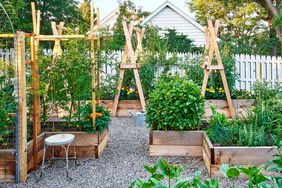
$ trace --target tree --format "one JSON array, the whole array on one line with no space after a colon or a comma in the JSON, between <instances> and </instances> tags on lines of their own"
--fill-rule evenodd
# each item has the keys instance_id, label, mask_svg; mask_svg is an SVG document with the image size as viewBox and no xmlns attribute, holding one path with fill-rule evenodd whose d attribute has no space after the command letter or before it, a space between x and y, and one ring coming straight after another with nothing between
<instances>
[{"instance_id":1,"label":"tree","mask_svg":"<svg viewBox=\"0 0 282 188\"><path fill-rule=\"evenodd\" d=\"M43 0L33 0L36 4L36 8L41 11L41 15L40 34L52 34L51 26L50 21L54 21L58 22L63 21L68 25L75 23L85 22L78 7L78 0L47 0L49 1ZM17 30L23 30L21 31L32 33L32 25L31 6L30 2L26 2L26 0L4 0L2 3L7 12L10 17L16 31Z\"/></svg>"},{"instance_id":2,"label":"tree","mask_svg":"<svg viewBox=\"0 0 282 188\"><path fill-rule=\"evenodd\" d=\"M275 30L276 34L279 39L281 46L282 46L282 24L276 23L273 28L273 22L274 18L277 18L279 21L282 16L282 12L280 9L281 3L282 1L280 0L253 0L255 2L260 5L267 11L268 15L268 20L270 29ZM281 49L281 55L282 53L282 48ZM247 0L250 1L252 1L251 0Z\"/></svg>"},{"instance_id":3,"label":"tree","mask_svg":"<svg viewBox=\"0 0 282 188\"><path fill-rule=\"evenodd\" d=\"M208 0L204 1L198 0L193 0L188 3L189 7L192 11L196 13L196 18L201 24L206 25L206 19L218 19L223 27L220 28L219 33L219 37L224 40L229 41L237 45L237 52L250 53L257 53L262 46L254 45L254 41L258 41L259 37L255 36L260 35L269 29L267 27L262 20L267 20L267 13L265 9L261 6L256 3L249 0L238 0L234 1L220 0ZM265 45L269 46L269 42Z\"/></svg>"},{"instance_id":4,"label":"tree","mask_svg":"<svg viewBox=\"0 0 282 188\"><path fill-rule=\"evenodd\" d=\"M116 22L113 28L113 36L111 40L109 41L108 42L108 47L109 47L114 50L120 50L124 48L125 44L125 39L124 32L122 24L122 21L126 21L129 24L132 20L136 22L140 22L142 18L143 18L149 15L149 13L147 12L142 11L141 9L137 9L135 5L132 1L128 0L127 1L123 1L119 6L119 14Z\"/></svg>"}]
</instances>

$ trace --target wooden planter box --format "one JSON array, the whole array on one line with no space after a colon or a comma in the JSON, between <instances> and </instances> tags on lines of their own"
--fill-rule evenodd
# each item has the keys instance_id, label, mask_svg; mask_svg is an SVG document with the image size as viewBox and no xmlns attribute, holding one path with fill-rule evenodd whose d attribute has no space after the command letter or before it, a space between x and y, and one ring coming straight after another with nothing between
<instances>
[{"instance_id":1,"label":"wooden planter box","mask_svg":"<svg viewBox=\"0 0 282 188\"><path fill-rule=\"evenodd\" d=\"M129 117L133 116L127 111L131 110L134 112L142 110L141 109L141 105L139 100L120 100L118 106L117 113L117 117ZM226 100L206 100L205 103L205 110L204 119L206 119L210 117L212 113L210 108L211 104L217 106L219 112L224 113L228 116L226 117L231 117L229 111L228 105ZM250 108L255 102L255 100L235 99L237 100L233 100L232 99L235 110L236 115L237 115L241 116L246 114L246 109ZM112 109L113 105L113 101L111 100L105 100L101 102L103 103L106 108L111 109Z\"/></svg>"},{"instance_id":2,"label":"wooden planter box","mask_svg":"<svg viewBox=\"0 0 282 188\"><path fill-rule=\"evenodd\" d=\"M0 152L0 183L3 182L11 182L11 183L15 182L15 169L16 165L15 155L15 149L1 149Z\"/></svg>"},{"instance_id":3,"label":"wooden planter box","mask_svg":"<svg viewBox=\"0 0 282 188\"><path fill-rule=\"evenodd\" d=\"M202 155L202 140L203 132L201 131L182 131L184 132L176 131L157 131L151 130L149 140L150 143L149 148L149 155L152 156L186 156L201 157Z\"/></svg>"},{"instance_id":4,"label":"wooden planter box","mask_svg":"<svg viewBox=\"0 0 282 188\"><path fill-rule=\"evenodd\" d=\"M56 134L64 133L65 134L74 134L75 136L75 147L76 151L77 159L87 160L88 159L94 159L100 157L108 142L108 138L109 134L108 130L104 130L101 134L96 133L76 132L45 132L39 135L38 138L38 151L37 149L38 155L37 164L41 164L42 163L43 155L44 139L49 136ZM30 143L29 141L27 147L28 153L27 151L28 159L28 169L29 173L33 168L33 142L31 139ZM65 157L65 152L63 148L61 147L56 147L55 150L55 156L61 157ZM48 148L46 155L47 159L51 159L51 149ZM73 148L71 145L69 151L69 156L73 156Z\"/></svg>"},{"instance_id":5,"label":"wooden planter box","mask_svg":"<svg viewBox=\"0 0 282 188\"><path fill-rule=\"evenodd\" d=\"M213 146L211 142L205 132L203 134L203 153L202 153L204 161L209 173L210 177L214 178L219 177L223 177L220 170L220 166L223 164L238 165L242 166L253 165L261 165L272 159L272 155L273 155L277 152L272 146L260 147L235 147L237 146L231 147L217 147Z\"/></svg>"}]
</instances>

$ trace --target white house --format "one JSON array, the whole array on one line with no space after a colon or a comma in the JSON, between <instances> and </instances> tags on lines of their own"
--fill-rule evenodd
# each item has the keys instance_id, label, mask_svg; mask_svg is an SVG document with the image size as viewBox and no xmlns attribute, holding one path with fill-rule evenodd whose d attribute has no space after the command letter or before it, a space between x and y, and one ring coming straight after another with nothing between
<instances>
[{"instance_id":1,"label":"white house","mask_svg":"<svg viewBox=\"0 0 282 188\"><path fill-rule=\"evenodd\" d=\"M175 5L168 1L166 1L141 22L141 25L144 25L151 24L163 29L163 30L170 29L175 29L177 32L182 33L186 35L191 39L193 40L195 45L200 46L204 46L205 42L204 27L201 25L190 16L175 6ZM102 18L101 25L103 27L109 28L113 27L114 23L115 23L119 13L117 8L103 19Z\"/></svg>"},{"instance_id":2,"label":"white house","mask_svg":"<svg viewBox=\"0 0 282 188\"><path fill-rule=\"evenodd\" d=\"M163 29L175 29L177 32L182 33L186 35L191 39L193 40L195 45L200 46L204 46L205 42L205 38L204 29L202 25L201 25L197 22L191 17L175 6L175 5L168 1L164 3L143 20L142 25L151 24Z\"/></svg>"},{"instance_id":3,"label":"white house","mask_svg":"<svg viewBox=\"0 0 282 188\"><path fill-rule=\"evenodd\" d=\"M118 17L119 13L119 8L117 8L101 20L101 27L106 28L112 28L114 25Z\"/></svg>"}]
</instances>

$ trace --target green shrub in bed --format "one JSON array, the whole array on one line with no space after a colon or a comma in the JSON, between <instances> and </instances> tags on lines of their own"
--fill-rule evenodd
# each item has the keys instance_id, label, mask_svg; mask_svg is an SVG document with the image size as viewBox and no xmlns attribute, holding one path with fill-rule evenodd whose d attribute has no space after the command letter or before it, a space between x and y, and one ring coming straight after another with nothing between
<instances>
[{"instance_id":1,"label":"green shrub in bed","mask_svg":"<svg viewBox=\"0 0 282 188\"><path fill-rule=\"evenodd\" d=\"M178 76L163 76L158 82L155 88L149 96L148 106L147 104L146 120L149 124L150 127L154 130L178 130L176 131L192 130L197 128L203 116L204 112L204 98L201 94L201 88L193 82L185 79Z\"/></svg>"}]
</instances>

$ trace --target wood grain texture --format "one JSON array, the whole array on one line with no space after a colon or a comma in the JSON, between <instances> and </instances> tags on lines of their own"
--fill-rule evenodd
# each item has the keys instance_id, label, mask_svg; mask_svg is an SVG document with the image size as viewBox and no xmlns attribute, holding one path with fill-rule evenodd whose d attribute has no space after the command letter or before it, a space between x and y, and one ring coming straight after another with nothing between
<instances>
[{"instance_id":1,"label":"wood grain texture","mask_svg":"<svg viewBox=\"0 0 282 188\"><path fill-rule=\"evenodd\" d=\"M149 148L149 155L152 156L171 156L169 157L175 156L198 157L202 157L202 146L188 146L170 145L150 145Z\"/></svg>"},{"instance_id":2,"label":"wood grain texture","mask_svg":"<svg viewBox=\"0 0 282 188\"><path fill-rule=\"evenodd\" d=\"M184 132L176 131L154 131L153 129L152 134L152 144L155 145L173 145L192 146L202 146L202 140L203 132L201 131L182 131Z\"/></svg>"}]
</instances>

